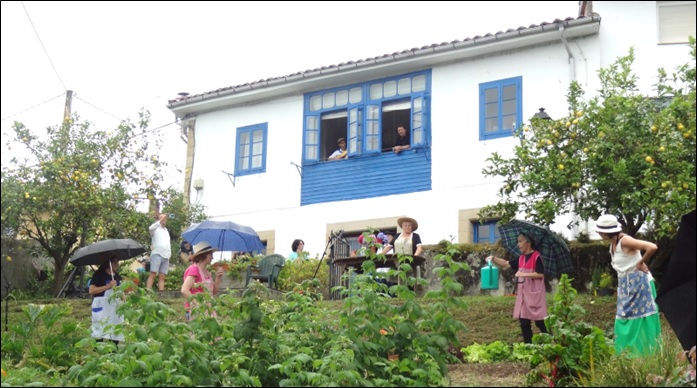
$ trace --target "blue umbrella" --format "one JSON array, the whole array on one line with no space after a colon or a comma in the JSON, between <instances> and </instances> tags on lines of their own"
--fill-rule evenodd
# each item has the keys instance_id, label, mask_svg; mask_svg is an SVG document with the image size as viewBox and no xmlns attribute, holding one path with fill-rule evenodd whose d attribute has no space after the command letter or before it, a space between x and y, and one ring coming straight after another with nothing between
<instances>
[{"instance_id":1,"label":"blue umbrella","mask_svg":"<svg viewBox=\"0 0 697 388\"><path fill-rule=\"evenodd\" d=\"M216 248L221 251L252 252L256 251L261 252L264 247L262 242L258 235L251 227L240 225L230 221L214 221L209 220L193 225L183 232L182 236L193 245L199 242L204 241L210 243L212 247Z\"/></svg>"}]
</instances>

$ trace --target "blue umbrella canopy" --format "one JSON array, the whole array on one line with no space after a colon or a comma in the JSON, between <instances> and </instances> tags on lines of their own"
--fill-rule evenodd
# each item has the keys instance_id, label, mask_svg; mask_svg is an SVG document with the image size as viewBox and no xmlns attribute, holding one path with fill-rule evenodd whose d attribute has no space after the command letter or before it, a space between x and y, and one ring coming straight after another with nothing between
<instances>
[{"instance_id":1,"label":"blue umbrella canopy","mask_svg":"<svg viewBox=\"0 0 697 388\"><path fill-rule=\"evenodd\" d=\"M557 277L564 273L572 273L574 269L569 247L561 237L546 227L525 221L519 220L513 220L506 224L498 226L503 246L511 253L516 256L520 256L522 253L517 246L517 239L520 233L523 233L532 239L536 250L539 251L543 260L545 275L552 277Z\"/></svg>"},{"instance_id":2,"label":"blue umbrella canopy","mask_svg":"<svg viewBox=\"0 0 697 388\"><path fill-rule=\"evenodd\" d=\"M262 241L254 230L250 227L242 225L229 221L216 221L209 220L193 225L182 233L182 237L188 241L193 245L199 242L204 241L208 242L213 247L221 251L254 252L254 251L261 252L264 247Z\"/></svg>"}]
</instances>

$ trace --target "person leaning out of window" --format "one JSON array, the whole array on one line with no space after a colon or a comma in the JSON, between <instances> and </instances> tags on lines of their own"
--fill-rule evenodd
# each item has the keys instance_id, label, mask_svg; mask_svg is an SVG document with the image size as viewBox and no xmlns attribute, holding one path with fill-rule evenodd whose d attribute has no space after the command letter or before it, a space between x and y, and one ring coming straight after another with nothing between
<instances>
[{"instance_id":1,"label":"person leaning out of window","mask_svg":"<svg viewBox=\"0 0 697 388\"><path fill-rule=\"evenodd\" d=\"M394 153L398 154L403 151L410 149L410 140L409 133L403 125L399 125L397 128L397 133L398 135L395 141L395 144L392 150Z\"/></svg>"}]
</instances>

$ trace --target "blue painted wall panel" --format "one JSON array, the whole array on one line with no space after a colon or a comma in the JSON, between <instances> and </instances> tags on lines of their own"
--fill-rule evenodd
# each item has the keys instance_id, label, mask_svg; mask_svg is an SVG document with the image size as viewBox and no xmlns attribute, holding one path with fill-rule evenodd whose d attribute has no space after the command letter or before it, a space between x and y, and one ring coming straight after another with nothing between
<instances>
[{"instance_id":1,"label":"blue painted wall panel","mask_svg":"<svg viewBox=\"0 0 697 388\"><path fill-rule=\"evenodd\" d=\"M348 159L307 165L303 166L303 173L301 195L301 205L385 196L431 190L431 162L425 148L419 148L396 154L391 152Z\"/></svg>"}]
</instances>

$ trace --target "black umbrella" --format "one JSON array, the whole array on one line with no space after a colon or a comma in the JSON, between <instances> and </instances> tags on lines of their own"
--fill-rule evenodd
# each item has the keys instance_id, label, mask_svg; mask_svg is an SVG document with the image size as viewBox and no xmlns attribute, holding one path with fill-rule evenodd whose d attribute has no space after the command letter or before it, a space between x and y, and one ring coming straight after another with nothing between
<instances>
[{"instance_id":1,"label":"black umbrella","mask_svg":"<svg viewBox=\"0 0 697 388\"><path fill-rule=\"evenodd\" d=\"M674 248L659 290L657 296L657 302L660 310L665 316L681 344L684 350L688 350L696 345L696 296L697 292L696 285L696 260L697 262L695 235L696 223L696 210L682 216Z\"/></svg>"},{"instance_id":2,"label":"black umbrella","mask_svg":"<svg viewBox=\"0 0 697 388\"><path fill-rule=\"evenodd\" d=\"M144 246L132 239L109 239L94 243L85 247L79 248L72 257L70 261L74 266L95 265L100 265L110 258L115 256L120 260L126 260L140 255L146 252L146 248Z\"/></svg>"},{"instance_id":3,"label":"black umbrella","mask_svg":"<svg viewBox=\"0 0 697 388\"><path fill-rule=\"evenodd\" d=\"M519 256L523 253L517 248L517 239L519 234L522 233L531 238L535 249L540 252L544 263L545 276L557 277L563 273L572 273L574 268L569 248L565 241L558 235L546 227L525 221L519 220L513 220L506 224L498 226L502 242L505 248L515 256Z\"/></svg>"}]
</instances>

